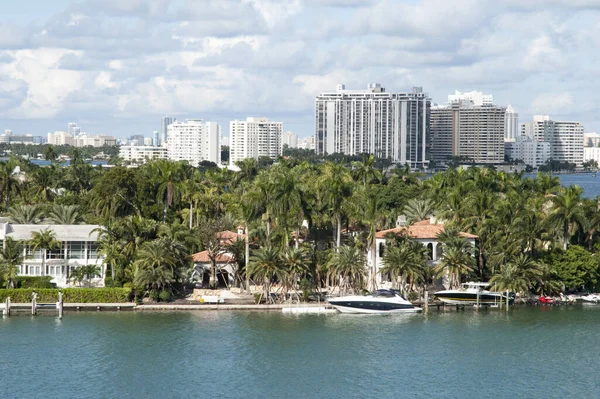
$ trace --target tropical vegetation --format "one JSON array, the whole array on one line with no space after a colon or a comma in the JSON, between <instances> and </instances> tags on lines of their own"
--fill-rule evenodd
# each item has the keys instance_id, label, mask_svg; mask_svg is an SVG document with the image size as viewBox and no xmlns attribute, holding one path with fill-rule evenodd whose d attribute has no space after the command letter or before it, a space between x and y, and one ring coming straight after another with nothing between
<instances>
[{"instance_id":1,"label":"tropical vegetation","mask_svg":"<svg viewBox=\"0 0 600 399\"><path fill-rule=\"evenodd\" d=\"M75 157L70 166L54 164L43 168L15 158L0 163L0 197L2 215L15 223L39 224L98 224L100 251L108 267L105 284L109 287L128 286L142 294L181 293L193 274L192 254L207 250L211 259L210 286L218 284L216 259L225 252L233 254L236 286L248 291L251 285L261 287L263 298L271 299L273 292L292 293L305 288L359 292L376 286L378 279L373 266L377 251L375 238L378 231L394 227L401 214L410 224L433 217L445 223L445 232L439 236L444 251L434 265L428 249L409 237L388 236L381 272L398 290L419 291L426 285L442 281L453 287L468 279L494 281L500 288L525 293L554 293L566 290L594 290L598 284L600 243L600 199L585 198L580 187L561 187L558 177L542 173L534 176L496 171L489 167L454 168L427 176L404 165L394 166L370 156L346 157L337 154L323 159L302 151L286 151L290 156L274 161L250 159L237 163L237 171L209 166L195 167L184 162L154 161L133 169L117 165L110 168L94 167ZM18 245L7 240L0 255L0 275L3 287L14 287L20 253ZM39 231L25 244L34 251L49 251L61 246L49 231ZM84 270L70 275L74 285L83 286L98 271ZM221 231L239 229L245 234L237 242L224 242L216 235ZM478 236L474 247L458 233L465 232Z\"/></svg>"}]
</instances>

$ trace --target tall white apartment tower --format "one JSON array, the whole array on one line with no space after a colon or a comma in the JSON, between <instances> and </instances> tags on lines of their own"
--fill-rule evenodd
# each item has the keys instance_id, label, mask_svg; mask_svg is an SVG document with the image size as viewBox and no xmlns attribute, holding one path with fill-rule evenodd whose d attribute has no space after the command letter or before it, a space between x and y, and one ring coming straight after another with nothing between
<instances>
[{"instance_id":1,"label":"tall white apartment tower","mask_svg":"<svg viewBox=\"0 0 600 399\"><path fill-rule=\"evenodd\" d=\"M166 142L168 137L168 126L173 123L177 121L174 117L166 116L162 118L161 123L161 132L160 143L158 144L162 144Z\"/></svg>"},{"instance_id":2,"label":"tall white apartment tower","mask_svg":"<svg viewBox=\"0 0 600 399\"><path fill-rule=\"evenodd\" d=\"M519 136L519 119L518 114L511 105L508 105L506 109L505 118L505 134L504 139L507 141L512 141L516 140L517 136Z\"/></svg>"},{"instance_id":3,"label":"tall white apartment tower","mask_svg":"<svg viewBox=\"0 0 600 399\"><path fill-rule=\"evenodd\" d=\"M533 122L527 122L521 125L521 133L536 140L550 143L550 155L551 159L556 161L573 163L580 167L583 162L583 147L584 127L581 122L571 121L554 121L547 115L533 115Z\"/></svg>"},{"instance_id":4,"label":"tall white apartment tower","mask_svg":"<svg viewBox=\"0 0 600 399\"><path fill-rule=\"evenodd\" d=\"M356 155L366 153L402 164L408 164L412 167L422 166L427 163L427 134L429 127L431 99L418 87L414 87L411 93L387 93L380 84L369 84L367 90L346 90L344 85L338 85L336 92L327 92L317 95L315 103L315 149L317 154L325 154L342 153L348 155Z\"/></svg>"},{"instance_id":5,"label":"tall white apartment tower","mask_svg":"<svg viewBox=\"0 0 600 399\"><path fill-rule=\"evenodd\" d=\"M230 163L232 166L236 162L248 158L268 157L274 159L282 154L282 145L283 123L271 121L266 118L261 118L249 117L244 121L238 120L230 121Z\"/></svg>"},{"instance_id":6,"label":"tall white apartment tower","mask_svg":"<svg viewBox=\"0 0 600 399\"><path fill-rule=\"evenodd\" d=\"M204 160L220 164L220 140L221 130L219 125L215 122L207 122L200 120L188 120L185 122L175 122L168 125L167 148L168 159L175 161L187 161L194 166L198 166L198 164Z\"/></svg>"}]
</instances>

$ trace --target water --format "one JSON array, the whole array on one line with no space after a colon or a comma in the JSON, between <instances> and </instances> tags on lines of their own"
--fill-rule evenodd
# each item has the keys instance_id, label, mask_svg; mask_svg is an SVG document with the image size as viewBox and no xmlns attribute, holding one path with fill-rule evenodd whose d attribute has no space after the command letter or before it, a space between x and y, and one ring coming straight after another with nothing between
<instances>
[{"instance_id":1,"label":"water","mask_svg":"<svg viewBox=\"0 0 600 399\"><path fill-rule=\"evenodd\" d=\"M600 196L600 173L577 173L575 174L569 174L557 175L560 179L563 186L577 185L584 189L584 193L583 196L587 198L595 198Z\"/></svg>"},{"instance_id":2,"label":"water","mask_svg":"<svg viewBox=\"0 0 600 399\"><path fill-rule=\"evenodd\" d=\"M0 398L76 397L81 398L314 398L591 398L598 397L598 357L596 348L600 338L600 306L569 306L565 307L522 307L506 313L499 310L431 312L427 315L373 316L332 315L310 315L292 316L263 312L67 313L62 322L51 316L16 316L0 321L0 382Z\"/></svg>"},{"instance_id":3,"label":"water","mask_svg":"<svg viewBox=\"0 0 600 399\"><path fill-rule=\"evenodd\" d=\"M47 160L39 159L30 159L29 162L36 165L41 166L47 166L51 165L51 161ZM96 161L84 161L88 163L89 163L93 166L103 165L101 166L108 165L108 161L104 160L98 160ZM69 166L70 164L70 160L67 160L59 163L62 166Z\"/></svg>"}]
</instances>

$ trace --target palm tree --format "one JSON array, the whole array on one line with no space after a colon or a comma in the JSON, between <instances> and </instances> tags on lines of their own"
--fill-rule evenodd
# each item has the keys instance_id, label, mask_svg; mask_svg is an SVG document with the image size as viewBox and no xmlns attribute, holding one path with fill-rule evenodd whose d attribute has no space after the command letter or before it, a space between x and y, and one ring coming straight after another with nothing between
<instances>
[{"instance_id":1,"label":"palm tree","mask_svg":"<svg viewBox=\"0 0 600 399\"><path fill-rule=\"evenodd\" d=\"M278 277L281 281L284 274L281 264L281 257L279 251L274 247L269 244L267 244L255 252L251 259L247 273L263 280L264 284L264 294L268 302L270 299L270 285L273 280Z\"/></svg>"},{"instance_id":2,"label":"palm tree","mask_svg":"<svg viewBox=\"0 0 600 399\"><path fill-rule=\"evenodd\" d=\"M69 278L70 282L71 281L77 282L81 288L83 281L88 280L88 281L92 278L101 276L101 270L99 266L95 265L86 265L77 267L71 270Z\"/></svg>"},{"instance_id":3,"label":"palm tree","mask_svg":"<svg viewBox=\"0 0 600 399\"><path fill-rule=\"evenodd\" d=\"M31 172L32 195L40 201L45 202L49 202L53 201L55 194L54 190L56 187L56 179L57 171L55 166L53 165L47 167L37 167Z\"/></svg>"},{"instance_id":4,"label":"palm tree","mask_svg":"<svg viewBox=\"0 0 600 399\"><path fill-rule=\"evenodd\" d=\"M299 180L288 168L282 167L273 167L272 203L273 215L276 219L278 227L283 231L283 239L282 248L288 247L290 239L290 230L300 226L302 222L302 192L300 187Z\"/></svg>"},{"instance_id":5,"label":"palm tree","mask_svg":"<svg viewBox=\"0 0 600 399\"><path fill-rule=\"evenodd\" d=\"M52 162L56 161L56 160L58 157L57 153L55 151L53 146L48 146L45 151L44 155L45 159Z\"/></svg>"},{"instance_id":6,"label":"palm tree","mask_svg":"<svg viewBox=\"0 0 600 399\"><path fill-rule=\"evenodd\" d=\"M582 206L581 194L583 190L579 187L575 186L571 186L559 194L551 198L552 205L550 209L550 213L547 220L551 225L555 225L561 228L563 243L563 250L567 249L569 240L572 234L577 227L586 225L584 208Z\"/></svg>"},{"instance_id":7,"label":"palm tree","mask_svg":"<svg viewBox=\"0 0 600 399\"><path fill-rule=\"evenodd\" d=\"M51 210L49 215L49 219L52 223L56 224L65 225L72 225L81 223L84 220L79 212L79 206L75 205L60 205L54 204Z\"/></svg>"},{"instance_id":8,"label":"palm tree","mask_svg":"<svg viewBox=\"0 0 600 399\"><path fill-rule=\"evenodd\" d=\"M384 255L383 260L384 267L379 270L381 274L390 274L396 280L397 288L403 289L405 281L409 283L409 290L412 290L416 282L423 281L425 277L425 268L427 257L427 249L420 243L410 240L407 240L399 245L389 245L387 250Z\"/></svg>"},{"instance_id":9,"label":"palm tree","mask_svg":"<svg viewBox=\"0 0 600 399\"><path fill-rule=\"evenodd\" d=\"M323 202L331 213L336 223L336 246L338 249L341 245L341 231L343 212L346 206L346 202L353 195L353 187L351 177L347 169L343 164L326 162L323 167L323 173L317 184L319 185L321 192L321 197Z\"/></svg>"},{"instance_id":10,"label":"palm tree","mask_svg":"<svg viewBox=\"0 0 600 399\"><path fill-rule=\"evenodd\" d=\"M297 292L297 283L301 276L308 271L308 257L306 251L302 248L287 248L285 253L282 258L282 263L289 281L285 283L286 291L289 286Z\"/></svg>"},{"instance_id":11,"label":"palm tree","mask_svg":"<svg viewBox=\"0 0 600 399\"><path fill-rule=\"evenodd\" d=\"M33 232L28 244L32 249L34 253L39 249L42 253L42 275L47 275L46 264L47 254L47 250L57 249L61 247L61 242L56 239L55 233L48 228L41 231Z\"/></svg>"},{"instance_id":12,"label":"palm tree","mask_svg":"<svg viewBox=\"0 0 600 399\"><path fill-rule=\"evenodd\" d=\"M338 251L333 254L328 264L329 268L342 279L344 293L347 288L350 288L357 292L362 287L366 274L366 257L364 252L355 247L345 245L338 248Z\"/></svg>"},{"instance_id":13,"label":"palm tree","mask_svg":"<svg viewBox=\"0 0 600 399\"><path fill-rule=\"evenodd\" d=\"M13 205L8 209L7 215L13 223L22 224L36 224L40 222L41 218L42 210L39 205Z\"/></svg>"},{"instance_id":14,"label":"palm tree","mask_svg":"<svg viewBox=\"0 0 600 399\"><path fill-rule=\"evenodd\" d=\"M0 251L0 264L4 280L7 282L6 288L15 288L15 279L16 281L18 267L23 263L23 244L20 242L15 240L11 237L6 237L3 248Z\"/></svg>"},{"instance_id":15,"label":"palm tree","mask_svg":"<svg viewBox=\"0 0 600 399\"><path fill-rule=\"evenodd\" d=\"M184 176L182 164L164 160L159 160L152 164L151 170L154 172L153 178L158 183L157 200L158 201L164 204L163 217L163 223L166 223L168 209L172 205L176 198L180 193L182 180Z\"/></svg>"},{"instance_id":16,"label":"palm tree","mask_svg":"<svg viewBox=\"0 0 600 399\"><path fill-rule=\"evenodd\" d=\"M544 274L542 266L527 255L521 254L516 258L504 265L490 280L491 283L495 283L497 290L502 291L506 290L517 293L525 292L532 288L533 284L540 281L540 277Z\"/></svg>"},{"instance_id":17,"label":"palm tree","mask_svg":"<svg viewBox=\"0 0 600 399\"><path fill-rule=\"evenodd\" d=\"M1 198L4 202L5 206L5 210L9 210L10 201L11 197L18 194L21 190L21 185L15 174L15 169L17 165L15 162L10 161L8 162L0 162L0 194Z\"/></svg>"},{"instance_id":18,"label":"palm tree","mask_svg":"<svg viewBox=\"0 0 600 399\"><path fill-rule=\"evenodd\" d=\"M434 204L430 200L426 199L422 200L421 199L411 198L408 202L404 208L403 212L407 217L410 221L415 222L421 221L429 218L433 214L434 210Z\"/></svg>"},{"instance_id":19,"label":"palm tree","mask_svg":"<svg viewBox=\"0 0 600 399\"><path fill-rule=\"evenodd\" d=\"M370 183L374 181L378 182L382 180L382 173L374 167L375 163L375 158L372 154L370 155L363 155L362 161L358 161L352 162L353 171L352 172L356 180L362 182L365 188L369 182Z\"/></svg>"},{"instance_id":20,"label":"palm tree","mask_svg":"<svg viewBox=\"0 0 600 399\"><path fill-rule=\"evenodd\" d=\"M163 291L174 281L174 276L175 260L172 255L159 240L154 240L143 244L140 249L137 255L137 259L134 263L134 284L138 287L143 287L147 289Z\"/></svg>"},{"instance_id":21,"label":"palm tree","mask_svg":"<svg viewBox=\"0 0 600 399\"><path fill-rule=\"evenodd\" d=\"M462 247L453 245L445 248L440 261L434 270L437 277L442 277L446 275L450 276L450 287L453 288L457 287L460 283L461 277L473 271L475 266L475 260L472 254L472 247L469 252ZM464 246L471 246L465 239L464 241L468 244Z\"/></svg>"}]
</instances>

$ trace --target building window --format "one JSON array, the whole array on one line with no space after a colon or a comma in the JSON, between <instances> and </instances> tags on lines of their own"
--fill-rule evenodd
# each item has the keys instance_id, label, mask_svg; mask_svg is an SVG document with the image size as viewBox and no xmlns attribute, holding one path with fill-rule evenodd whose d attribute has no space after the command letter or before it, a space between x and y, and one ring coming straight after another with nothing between
<instances>
[{"instance_id":1,"label":"building window","mask_svg":"<svg viewBox=\"0 0 600 399\"><path fill-rule=\"evenodd\" d=\"M85 255L85 242L77 241L73 242L69 242L67 245L67 257L70 259L83 259Z\"/></svg>"},{"instance_id":2,"label":"building window","mask_svg":"<svg viewBox=\"0 0 600 399\"><path fill-rule=\"evenodd\" d=\"M87 243L88 253L88 259L97 259L98 257L99 244L98 244L95 242L89 242L91 243Z\"/></svg>"}]
</instances>

